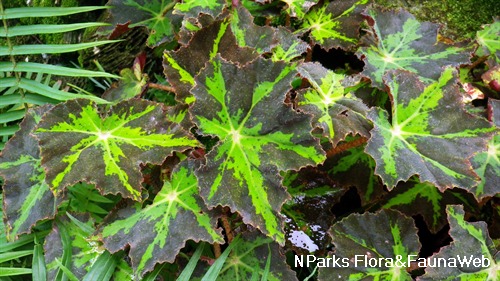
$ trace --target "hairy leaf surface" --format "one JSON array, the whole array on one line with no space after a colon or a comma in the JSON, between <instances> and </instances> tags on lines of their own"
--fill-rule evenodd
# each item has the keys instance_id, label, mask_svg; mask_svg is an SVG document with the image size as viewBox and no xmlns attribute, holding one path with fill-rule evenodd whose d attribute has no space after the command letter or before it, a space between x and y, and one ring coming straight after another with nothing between
<instances>
[{"instance_id":1,"label":"hairy leaf surface","mask_svg":"<svg viewBox=\"0 0 500 281\"><path fill-rule=\"evenodd\" d=\"M158 104L143 100L134 99L121 102L112 107L112 111L99 108L93 103L83 100L76 100L60 104L44 115L35 134L39 138L41 147L42 165L47 172L47 181L54 193L59 194L66 186L81 181L95 184L102 194L115 194L119 193L135 200L141 200L141 188L142 176L140 170L140 163L152 163L159 164L174 150L181 151L199 144L178 126L167 119L164 109Z\"/></svg>"},{"instance_id":2,"label":"hairy leaf surface","mask_svg":"<svg viewBox=\"0 0 500 281\"><path fill-rule=\"evenodd\" d=\"M500 192L500 101L491 99L490 98L488 108L491 121L495 124L497 131L493 138L489 141L487 150L476 154L471 161L474 167L475 172L482 178L478 186L470 190L480 199L487 196L494 196Z\"/></svg>"},{"instance_id":3,"label":"hairy leaf surface","mask_svg":"<svg viewBox=\"0 0 500 281\"><path fill-rule=\"evenodd\" d=\"M387 77L386 82L389 88L392 103L391 122L386 111L378 108L372 108L368 115L374 125L366 150L376 161L376 174L380 175L390 191L399 181L405 181L415 174L419 175L421 183L427 181L443 190L454 186L469 189L477 184L477 176L473 171L468 159L475 153L485 150L486 142L489 134L494 130L486 120L472 115L465 111L458 92L455 75L452 69L448 67L438 81L426 87L415 75L408 72L397 71Z\"/></svg>"},{"instance_id":4,"label":"hairy leaf surface","mask_svg":"<svg viewBox=\"0 0 500 281\"><path fill-rule=\"evenodd\" d=\"M325 267L319 269L318 280L397 280L401 281L408 280L413 280L406 270L409 266L408 255L417 256L421 246L418 239L417 230L412 219L407 217L396 211L388 210L383 210L377 213L352 214L334 225L329 232L335 246L335 258L348 258L348 266L339 268ZM372 266L365 264L365 259L383 259L382 264L374 264L372 260ZM390 259L392 262L387 263Z\"/></svg>"},{"instance_id":5,"label":"hairy leaf surface","mask_svg":"<svg viewBox=\"0 0 500 281\"><path fill-rule=\"evenodd\" d=\"M347 0L345 1L333 1L327 5L326 4L319 8L313 10L305 15L302 28L306 30L310 30L310 35L314 43L320 45L323 49L328 50L335 48L340 48L347 49L352 47L358 42L360 26L363 20L362 13L369 1L367 0Z\"/></svg>"},{"instance_id":6,"label":"hairy leaf surface","mask_svg":"<svg viewBox=\"0 0 500 281\"><path fill-rule=\"evenodd\" d=\"M40 220L53 218L57 207L56 200L45 181L45 172L41 166L41 160L37 140L30 134L41 119L41 115L51 108L52 104L34 109L31 109L26 113L25 118L20 125L20 130L7 142L0 158L0 174L5 181L2 187L3 199L3 212L6 225L7 236L9 240L14 240L18 235L30 232L33 225Z\"/></svg>"},{"instance_id":7,"label":"hairy leaf surface","mask_svg":"<svg viewBox=\"0 0 500 281\"><path fill-rule=\"evenodd\" d=\"M209 216L202 200L198 194L198 182L190 167L183 165L173 172L171 181L166 181L160 191L156 196L152 204L141 208L140 204L130 204L125 208L119 210L108 217L100 231L106 248L113 253L130 244L130 257L137 277L142 277L144 273L152 270L156 264L166 262L173 262L178 253L188 239L199 241L206 241L210 243L224 243L219 230L215 229L216 220Z\"/></svg>"},{"instance_id":8,"label":"hairy leaf surface","mask_svg":"<svg viewBox=\"0 0 500 281\"><path fill-rule=\"evenodd\" d=\"M338 74L326 69L318 63L306 63L299 66L298 70L301 75L307 79L312 86L312 89L307 90L297 97L299 108L309 113L313 113L313 123L324 130L322 135L326 137L335 145L349 134L355 135L358 134L365 137L369 137L369 132L371 125L365 116L368 111L368 107L360 100L347 91L342 83L346 76L342 74Z\"/></svg>"},{"instance_id":9,"label":"hairy leaf surface","mask_svg":"<svg viewBox=\"0 0 500 281\"><path fill-rule=\"evenodd\" d=\"M242 67L223 61L220 57L211 62L196 78L196 85L191 92L197 99L190 111L201 133L218 137L220 141L207 156L207 164L196 171L200 182L201 194L209 206L228 206L242 215L244 221L257 227L263 232L280 243L284 243L284 235L282 231L282 220L279 214L281 206L288 196L280 182L279 170L297 169L306 165L312 165L322 162L325 158L319 144L310 134L311 128L308 116L294 112L291 108L283 103L285 96L296 73L292 68L284 63L276 63L260 58Z\"/></svg>"},{"instance_id":10,"label":"hairy leaf surface","mask_svg":"<svg viewBox=\"0 0 500 281\"><path fill-rule=\"evenodd\" d=\"M437 80L440 76L444 66L450 65L455 66L469 62L470 53L464 48L445 44L436 40L439 25L427 22L420 23L413 15L405 11L381 11L377 9L369 9L368 13L371 30L363 40L371 45L360 48L356 54L364 60L365 66L362 73L372 80L372 85L383 88L383 76L388 70L403 69L417 74L427 83Z\"/></svg>"},{"instance_id":11,"label":"hairy leaf surface","mask_svg":"<svg viewBox=\"0 0 500 281\"><path fill-rule=\"evenodd\" d=\"M481 221L477 222L467 222L464 217L465 213L462 206L458 205L449 205L446 209L450 226L450 235L454 241L450 245L443 248L437 253L428 259L444 258L445 259L452 258L457 260L456 268L452 266L442 267L427 267L423 276L418 279L423 281L444 280L478 280L493 281L498 280L500 272L500 260L499 249L495 246L488 232L486 223ZM461 264L458 259L462 260L479 259L480 263L475 265L471 262Z\"/></svg>"}]
</instances>

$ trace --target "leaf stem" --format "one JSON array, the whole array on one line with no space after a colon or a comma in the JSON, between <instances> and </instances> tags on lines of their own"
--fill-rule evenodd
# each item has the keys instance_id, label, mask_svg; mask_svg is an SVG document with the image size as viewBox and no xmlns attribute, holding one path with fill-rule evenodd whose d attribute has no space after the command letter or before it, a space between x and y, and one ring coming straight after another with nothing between
<instances>
[{"instance_id":1,"label":"leaf stem","mask_svg":"<svg viewBox=\"0 0 500 281\"><path fill-rule=\"evenodd\" d=\"M175 93L175 88L170 86L162 85L157 83L153 83L149 82L148 85L149 88L159 89L160 90Z\"/></svg>"},{"instance_id":2,"label":"leaf stem","mask_svg":"<svg viewBox=\"0 0 500 281\"><path fill-rule=\"evenodd\" d=\"M221 255L221 248L219 243L215 242L213 246L214 247L214 251L215 259L219 258Z\"/></svg>"},{"instance_id":3,"label":"leaf stem","mask_svg":"<svg viewBox=\"0 0 500 281\"><path fill-rule=\"evenodd\" d=\"M172 2L165 6L163 10L162 10L160 14L161 14L162 17L164 17L168 11L172 10L173 8L177 3L177 1L172 1Z\"/></svg>"},{"instance_id":4,"label":"leaf stem","mask_svg":"<svg viewBox=\"0 0 500 281\"><path fill-rule=\"evenodd\" d=\"M360 146L366 143L368 139L364 137L361 137L357 139L356 140L338 145L328 150L326 153L327 158L329 158L341 153L347 150L355 147Z\"/></svg>"},{"instance_id":5,"label":"leaf stem","mask_svg":"<svg viewBox=\"0 0 500 281\"><path fill-rule=\"evenodd\" d=\"M229 222L228 219L227 214L225 211L221 218L222 224L226 233L227 239L228 237L228 242L231 243L234 237L232 233L231 227Z\"/></svg>"}]
</instances>

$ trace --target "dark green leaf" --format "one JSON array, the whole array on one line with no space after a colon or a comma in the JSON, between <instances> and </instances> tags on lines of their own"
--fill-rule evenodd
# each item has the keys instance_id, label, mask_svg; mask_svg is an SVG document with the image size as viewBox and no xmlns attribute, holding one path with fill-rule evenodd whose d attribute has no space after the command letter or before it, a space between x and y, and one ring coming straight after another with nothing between
<instances>
[{"instance_id":1,"label":"dark green leaf","mask_svg":"<svg viewBox=\"0 0 500 281\"><path fill-rule=\"evenodd\" d=\"M485 54L493 56L497 63L500 63L500 19L495 19L494 23L484 26L483 29L477 32L477 41L482 48L482 50Z\"/></svg>"},{"instance_id":2,"label":"dark green leaf","mask_svg":"<svg viewBox=\"0 0 500 281\"><path fill-rule=\"evenodd\" d=\"M488 137L494 129L486 120L469 114L464 110L456 82L456 76L451 68L447 68L438 81L426 87L415 75L408 72L399 71L387 77L386 82L389 88L392 103L391 122L386 111L376 108L371 109L367 117L373 121L374 125L366 150L375 160L377 164L375 172L381 177L390 190L400 181L405 181L415 174L419 175L421 183L427 181L435 185L441 190L455 186L468 189L476 185L478 180L468 160L473 154L485 150Z\"/></svg>"},{"instance_id":3,"label":"dark green leaf","mask_svg":"<svg viewBox=\"0 0 500 281\"><path fill-rule=\"evenodd\" d=\"M450 245L443 248L437 253L430 257L424 260L419 260L419 266L423 267L427 266L425 275L417 279L422 281L447 280L473 280L496 281L500 275L500 261L499 248L496 248L489 235L486 223L482 222L468 222L464 220L465 213L462 206L456 205L449 205L446 209L450 226L450 235L454 241ZM447 266L436 266L436 259L442 259L448 262ZM449 263L454 261L454 265Z\"/></svg>"},{"instance_id":4,"label":"dark green leaf","mask_svg":"<svg viewBox=\"0 0 500 281\"><path fill-rule=\"evenodd\" d=\"M489 103L490 118L497 128L497 132L493 139L489 141L487 151L481 152L475 155L472 159L472 163L475 171L481 178L481 182L475 187L470 190L480 199L487 196L494 196L500 192L500 101L491 99L490 98Z\"/></svg>"},{"instance_id":5,"label":"dark green leaf","mask_svg":"<svg viewBox=\"0 0 500 281\"><path fill-rule=\"evenodd\" d=\"M281 0L281 1L286 3L287 5L286 11L290 16L295 17L301 19L304 17L305 13L309 11L310 8L318 3L318 0L310 0L312 1L306 0Z\"/></svg>"},{"instance_id":6,"label":"dark green leaf","mask_svg":"<svg viewBox=\"0 0 500 281\"><path fill-rule=\"evenodd\" d=\"M345 143L340 143L339 146L351 147L344 152L334 155L325 162L325 167L332 176L333 180L346 188L353 186L356 187L361 199L362 205L364 205L376 199L385 193L379 177L374 174L375 170L375 161L364 151L363 138L355 138L349 137Z\"/></svg>"},{"instance_id":7,"label":"dark green leaf","mask_svg":"<svg viewBox=\"0 0 500 281\"><path fill-rule=\"evenodd\" d=\"M155 47L163 43L168 42L174 39L174 26L173 22L179 17L172 14L173 8L176 3L175 1L165 0L110 0L107 4L114 7L110 11L110 22L115 26L118 24L123 24L131 23L128 27L145 26L149 31L149 36L147 40L148 46Z\"/></svg>"},{"instance_id":8,"label":"dark green leaf","mask_svg":"<svg viewBox=\"0 0 500 281\"><path fill-rule=\"evenodd\" d=\"M420 214L423 218L431 232L436 233L447 224L446 215L446 205L451 204L458 204L469 205L469 202L476 202L471 194L464 194L463 190L452 190L448 189L442 192L432 184L426 183L420 183L411 179L408 183L402 184L390 192L389 198L382 208L389 208L398 210L409 216Z\"/></svg>"},{"instance_id":9,"label":"dark green leaf","mask_svg":"<svg viewBox=\"0 0 500 281\"><path fill-rule=\"evenodd\" d=\"M279 214L281 207L288 195L281 185L278 171L299 168L306 165L315 165L325 160L324 153L310 133L310 121L307 115L297 113L291 108L283 103L285 96L296 73L291 67L283 63L274 63L270 60L258 59L242 67L229 63L217 58L196 77L196 85L191 92L197 99L191 110L200 133L219 137L220 141L207 156L207 164L196 171L200 184L201 195L211 208L219 205L228 206L242 215L244 222L254 225L267 235L274 238L280 243L284 243L284 235L282 231L282 220Z\"/></svg>"},{"instance_id":10,"label":"dark green leaf","mask_svg":"<svg viewBox=\"0 0 500 281\"><path fill-rule=\"evenodd\" d=\"M312 84L312 89L306 90L297 97L299 108L309 113L313 113L313 124L323 129L323 136L326 137L335 145L349 134L354 135L358 134L364 137L369 137L369 131L372 126L365 117L368 111L368 107L361 101L351 94L342 83L346 80L349 80L347 76L342 74L337 74L325 68L318 63L305 63L298 67L298 72Z\"/></svg>"},{"instance_id":11,"label":"dark green leaf","mask_svg":"<svg viewBox=\"0 0 500 281\"><path fill-rule=\"evenodd\" d=\"M20 125L21 129L7 142L0 158L0 173L4 178L3 192L4 200L3 211L6 224L6 230L9 240L13 240L23 233L29 233L36 222L45 219L53 218L58 204L53 194L45 182L45 172L42 168L38 144L35 138L30 134L40 120L42 115L53 106L50 105L28 110L25 118Z\"/></svg>"},{"instance_id":12,"label":"dark green leaf","mask_svg":"<svg viewBox=\"0 0 500 281\"><path fill-rule=\"evenodd\" d=\"M236 41L235 37L228 27L229 25L228 19L221 21L216 21L208 26L198 31L190 41L189 45L174 52L166 52L164 62L165 74L170 84L176 88L176 99L183 103L192 103L193 99L189 91L194 85L194 78L205 65L208 61L213 59L219 52L224 59L244 64L251 61L257 57L257 54L249 48L240 48L236 45Z\"/></svg>"},{"instance_id":13,"label":"dark green leaf","mask_svg":"<svg viewBox=\"0 0 500 281\"><path fill-rule=\"evenodd\" d=\"M383 76L388 70L403 69L418 74L427 84L435 81L440 77L444 66L450 65L455 66L469 62L470 53L464 47L453 46L437 41L438 24L426 22L420 23L413 15L403 10L395 11L382 11L378 9L368 9L370 30L364 39L370 46L360 48L356 54L364 60L365 64L363 74L370 78L374 86L383 88Z\"/></svg>"},{"instance_id":14,"label":"dark green leaf","mask_svg":"<svg viewBox=\"0 0 500 281\"><path fill-rule=\"evenodd\" d=\"M156 196L152 204L141 209L139 204L130 204L125 208L119 210L108 217L100 231L104 244L113 253L123 248L128 244L130 248L130 255L136 276L141 277L147 272L153 270L156 263L173 262L187 239L201 241L224 243L219 230L215 229L216 221L207 212L202 200L198 194L198 183L192 171L193 167L188 167L184 165L172 173L172 181L166 181L161 190Z\"/></svg>"},{"instance_id":15,"label":"dark green leaf","mask_svg":"<svg viewBox=\"0 0 500 281\"><path fill-rule=\"evenodd\" d=\"M302 28L310 31L310 35L314 43L320 45L323 49L328 50L335 48L341 48L346 49L351 48L357 44L359 36L359 29L363 20L362 13L369 1L367 0L345 0L343 1L333 1L330 3L325 3L323 6L313 10L305 15Z\"/></svg>"},{"instance_id":16,"label":"dark green leaf","mask_svg":"<svg viewBox=\"0 0 500 281\"><path fill-rule=\"evenodd\" d=\"M334 256L339 262L340 267L327 267L325 261L319 271L318 280L389 280L408 281L413 280L406 270L409 265L409 256L417 257L420 249L420 245L417 234L417 230L412 219L404 216L398 212L390 210L383 210L377 213L353 214L334 225L329 232L335 246Z\"/></svg>"},{"instance_id":17,"label":"dark green leaf","mask_svg":"<svg viewBox=\"0 0 500 281\"><path fill-rule=\"evenodd\" d=\"M197 18L200 13L211 15L214 18L221 14L224 8L226 8L227 2L223 0L184 0L184 1L177 3L174 8L174 13L187 16L193 18Z\"/></svg>"},{"instance_id":18,"label":"dark green leaf","mask_svg":"<svg viewBox=\"0 0 500 281\"><path fill-rule=\"evenodd\" d=\"M158 104L143 100L134 99L121 102L114 106L111 111L97 108L96 104L81 99L60 104L47 113L40 122L36 135L40 141L42 160L42 166L47 170L47 181L56 195L62 192L66 186L82 181L95 184L102 194L121 194L125 197L129 197L135 200L141 200L141 188L142 176L140 170L140 163L150 163L159 164L170 154L175 150L181 151L187 148L197 146L198 142L191 137L178 126L167 119L164 109Z\"/></svg>"},{"instance_id":19,"label":"dark green leaf","mask_svg":"<svg viewBox=\"0 0 500 281\"><path fill-rule=\"evenodd\" d=\"M236 38L237 44L241 47L249 47L253 48L260 54L268 53L272 51L273 55L272 57L274 61L282 60L286 61L290 61L305 52L309 47L306 43L293 34L287 29L283 27L276 28L269 26L259 26L254 23L254 18L247 9L241 6L233 10L231 21L231 29Z\"/></svg>"}]
</instances>

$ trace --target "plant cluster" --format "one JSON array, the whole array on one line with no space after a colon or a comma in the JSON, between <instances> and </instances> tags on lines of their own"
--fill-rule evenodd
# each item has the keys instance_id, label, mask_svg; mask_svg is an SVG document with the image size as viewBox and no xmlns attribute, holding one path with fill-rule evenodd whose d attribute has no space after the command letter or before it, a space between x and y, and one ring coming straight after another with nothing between
<instances>
[{"instance_id":1,"label":"plant cluster","mask_svg":"<svg viewBox=\"0 0 500 281\"><path fill-rule=\"evenodd\" d=\"M36 82L28 72L51 73L49 64L35 69L16 60L24 46L0 47L0 56L9 56L10 62L0 64L2 87L11 87L0 96L9 102L3 111L22 110L17 119L2 121L6 124L23 118L18 131L7 141L0 157L0 174L5 180L2 188L4 227L0 242L0 275L16 281L16 275L32 274L34 280L168 280L304 280L498 280L500 275L499 230L500 207L500 20L483 26L473 41L456 43L439 35L439 24L421 22L406 10L387 10L365 0L325 1L320 3L300 0L283 1L109 0L107 39L117 39L139 27L149 32L144 44L154 51L138 55L130 69L121 70L120 77L101 97L50 91L47 102L32 102L25 97L43 95L47 91L24 86ZM441 268L424 265L424 259L446 259L465 256L489 261L481 266L461 265ZM338 267L325 266L325 257L333 257L348 264L359 255L400 263ZM1 37L26 35L7 25L7 20L33 13L35 8L1 9L5 30ZM48 8L55 15L85 11L80 8ZM298 269L297 258L312 253L315 261ZM117 41L76 43L99 50L100 45ZM153 68L154 61L162 63L162 74ZM79 70L74 76L88 76L92 73ZM55 52L68 47L44 46ZM62 25L49 25L51 33ZM57 68L59 75L69 68ZM117 77L100 73L107 79Z\"/></svg>"}]
</instances>

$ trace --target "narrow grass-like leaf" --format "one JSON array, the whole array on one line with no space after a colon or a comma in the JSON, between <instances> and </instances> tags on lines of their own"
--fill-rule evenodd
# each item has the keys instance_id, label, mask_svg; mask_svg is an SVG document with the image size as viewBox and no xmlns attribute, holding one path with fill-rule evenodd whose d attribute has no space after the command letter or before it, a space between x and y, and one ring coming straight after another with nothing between
<instances>
[{"instance_id":1,"label":"narrow grass-like leaf","mask_svg":"<svg viewBox=\"0 0 500 281\"><path fill-rule=\"evenodd\" d=\"M116 258L108 253L105 253L101 243L98 241L97 237L92 236L94 221L87 215L73 214L72 217L66 216L59 216L51 233L46 237L44 246L48 280L65 280L66 278L82 280L87 273L91 271L95 264L96 268L92 271L91 275L105 277L112 273L105 273L109 267L116 267ZM111 262L107 259L113 259ZM93 279L96 280L104 280L102 279ZM102 263L96 265L97 262Z\"/></svg>"},{"instance_id":2,"label":"narrow grass-like leaf","mask_svg":"<svg viewBox=\"0 0 500 281\"><path fill-rule=\"evenodd\" d=\"M135 99L125 101L113 106L113 110L99 109L95 103L83 100L74 100L58 105L43 117L35 134L40 140L42 163L47 172L47 181L54 193L58 194L63 191L66 186L82 181L95 184L102 194L119 194L140 201L142 176L140 170L140 163L153 163L160 164L173 150L182 151L188 148L198 146L198 142L168 119L162 105L147 101Z\"/></svg>"},{"instance_id":3,"label":"narrow grass-like leaf","mask_svg":"<svg viewBox=\"0 0 500 281\"><path fill-rule=\"evenodd\" d=\"M0 15L0 19L12 19L23 18L46 17L63 16L81 13L103 9L107 9L111 7L107 6L82 6L80 7L31 7L13 8L5 9Z\"/></svg>"},{"instance_id":4,"label":"narrow grass-like leaf","mask_svg":"<svg viewBox=\"0 0 500 281\"><path fill-rule=\"evenodd\" d=\"M32 274L32 269L28 268L24 268L6 267L0 267L0 277L4 277L20 275L25 275Z\"/></svg>"},{"instance_id":5,"label":"narrow grass-like leaf","mask_svg":"<svg viewBox=\"0 0 500 281\"><path fill-rule=\"evenodd\" d=\"M26 113L26 111L22 109L22 110L9 111L4 113L0 113L0 123L7 123L9 122L18 120L23 119Z\"/></svg>"},{"instance_id":6,"label":"narrow grass-like leaf","mask_svg":"<svg viewBox=\"0 0 500 281\"><path fill-rule=\"evenodd\" d=\"M179 276L176 280L177 281L189 281L196 267L199 260L204 249L205 243L200 243L202 244L199 244L196 250L193 254L189 260L188 264L185 266L183 270Z\"/></svg>"},{"instance_id":7,"label":"narrow grass-like leaf","mask_svg":"<svg viewBox=\"0 0 500 281\"><path fill-rule=\"evenodd\" d=\"M290 268L286 263L281 254L279 245L270 238L264 236L258 232L244 233L239 239L239 241L233 240L223 253L208 270L202 280L262 280L277 281L288 280L292 281L297 280L296 274Z\"/></svg>"},{"instance_id":8,"label":"narrow grass-like leaf","mask_svg":"<svg viewBox=\"0 0 500 281\"><path fill-rule=\"evenodd\" d=\"M118 257L111 255L107 250L97 257L96 261L92 265L90 269L87 273L83 278L82 281L105 281L110 280L116 268L117 262Z\"/></svg>"},{"instance_id":9,"label":"narrow grass-like leaf","mask_svg":"<svg viewBox=\"0 0 500 281\"><path fill-rule=\"evenodd\" d=\"M196 171L200 184L200 194L211 208L219 205L228 206L242 215L244 222L256 226L264 233L280 243L284 243L284 235L282 231L282 219L279 213L282 205L288 196L281 184L278 174L279 170L298 169L303 166L321 163L326 158L316 139L311 136L310 120L307 115L298 113L283 103L285 96L296 73L292 66L263 59L258 59L242 67L223 61L219 56L209 64L196 78L196 85L191 92L197 98L191 110L200 133L219 137L220 141L207 156L207 164Z\"/></svg>"},{"instance_id":10,"label":"narrow grass-like leaf","mask_svg":"<svg viewBox=\"0 0 500 281\"><path fill-rule=\"evenodd\" d=\"M54 45L46 44L17 45L14 45L11 50L7 47L0 46L0 56L4 56L25 55L46 53L47 54L56 54L73 52L89 48L96 47L107 44L118 42L117 40L105 40L103 41L89 42L83 43Z\"/></svg>"},{"instance_id":11,"label":"narrow grass-like leaf","mask_svg":"<svg viewBox=\"0 0 500 281\"><path fill-rule=\"evenodd\" d=\"M11 251L3 253L0 256L0 263L4 263L4 262L16 259L33 254L33 250L25 250L21 251Z\"/></svg>"},{"instance_id":12,"label":"narrow grass-like leaf","mask_svg":"<svg viewBox=\"0 0 500 281\"><path fill-rule=\"evenodd\" d=\"M0 127L0 136L11 136L19 130L19 126L17 125L12 125L10 126Z\"/></svg>"},{"instance_id":13,"label":"narrow grass-like leaf","mask_svg":"<svg viewBox=\"0 0 500 281\"><path fill-rule=\"evenodd\" d=\"M8 72L13 71L20 72L24 72L43 73L62 76L89 77L96 77L121 78L119 76L105 72L95 71L91 71L82 69L72 68L54 65L37 63L31 62L16 62L15 68L11 62L0 62L0 71Z\"/></svg>"},{"instance_id":14,"label":"narrow grass-like leaf","mask_svg":"<svg viewBox=\"0 0 500 281\"><path fill-rule=\"evenodd\" d=\"M42 281L46 281L47 273L46 268L45 257L44 259L43 245L41 244L35 244L34 248L32 266L32 271L33 269L32 276L33 280Z\"/></svg>"},{"instance_id":15,"label":"narrow grass-like leaf","mask_svg":"<svg viewBox=\"0 0 500 281\"><path fill-rule=\"evenodd\" d=\"M237 236L229 245L224 251L210 267L208 271L207 271L202 279L202 281L207 281L216 280L219 276L219 274L229 255L233 249L239 245L242 241L241 237Z\"/></svg>"},{"instance_id":16,"label":"narrow grass-like leaf","mask_svg":"<svg viewBox=\"0 0 500 281\"><path fill-rule=\"evenodd\" d=\"M47 34L67 32L87 28L104 26L109 24L103 23L97 23L91 22L89 23L62 24L52 25L29 25L13 26L8 28L8 33L4 30L0 30L0 37L9 37L29 35L40 34Z\"/></svg>"},{"instance_id":17,"label":"narrow grass-like leaf","mask_svg":"<svg viewBox=\"0 0 500 281\"><path fill-rule=\"evenodd\" d=\"M107 101L92 95L88 95L76 94L63 91L54 88L34 80L29 79L25 78L21 78L18 80L15 78L2 78L2 84L7 87L14 87L16 86L20 88L50 99L59 101L63 101L80 98L91 100L100 104L105 104L110 102Z\"/></svg>"}]
</instances>

